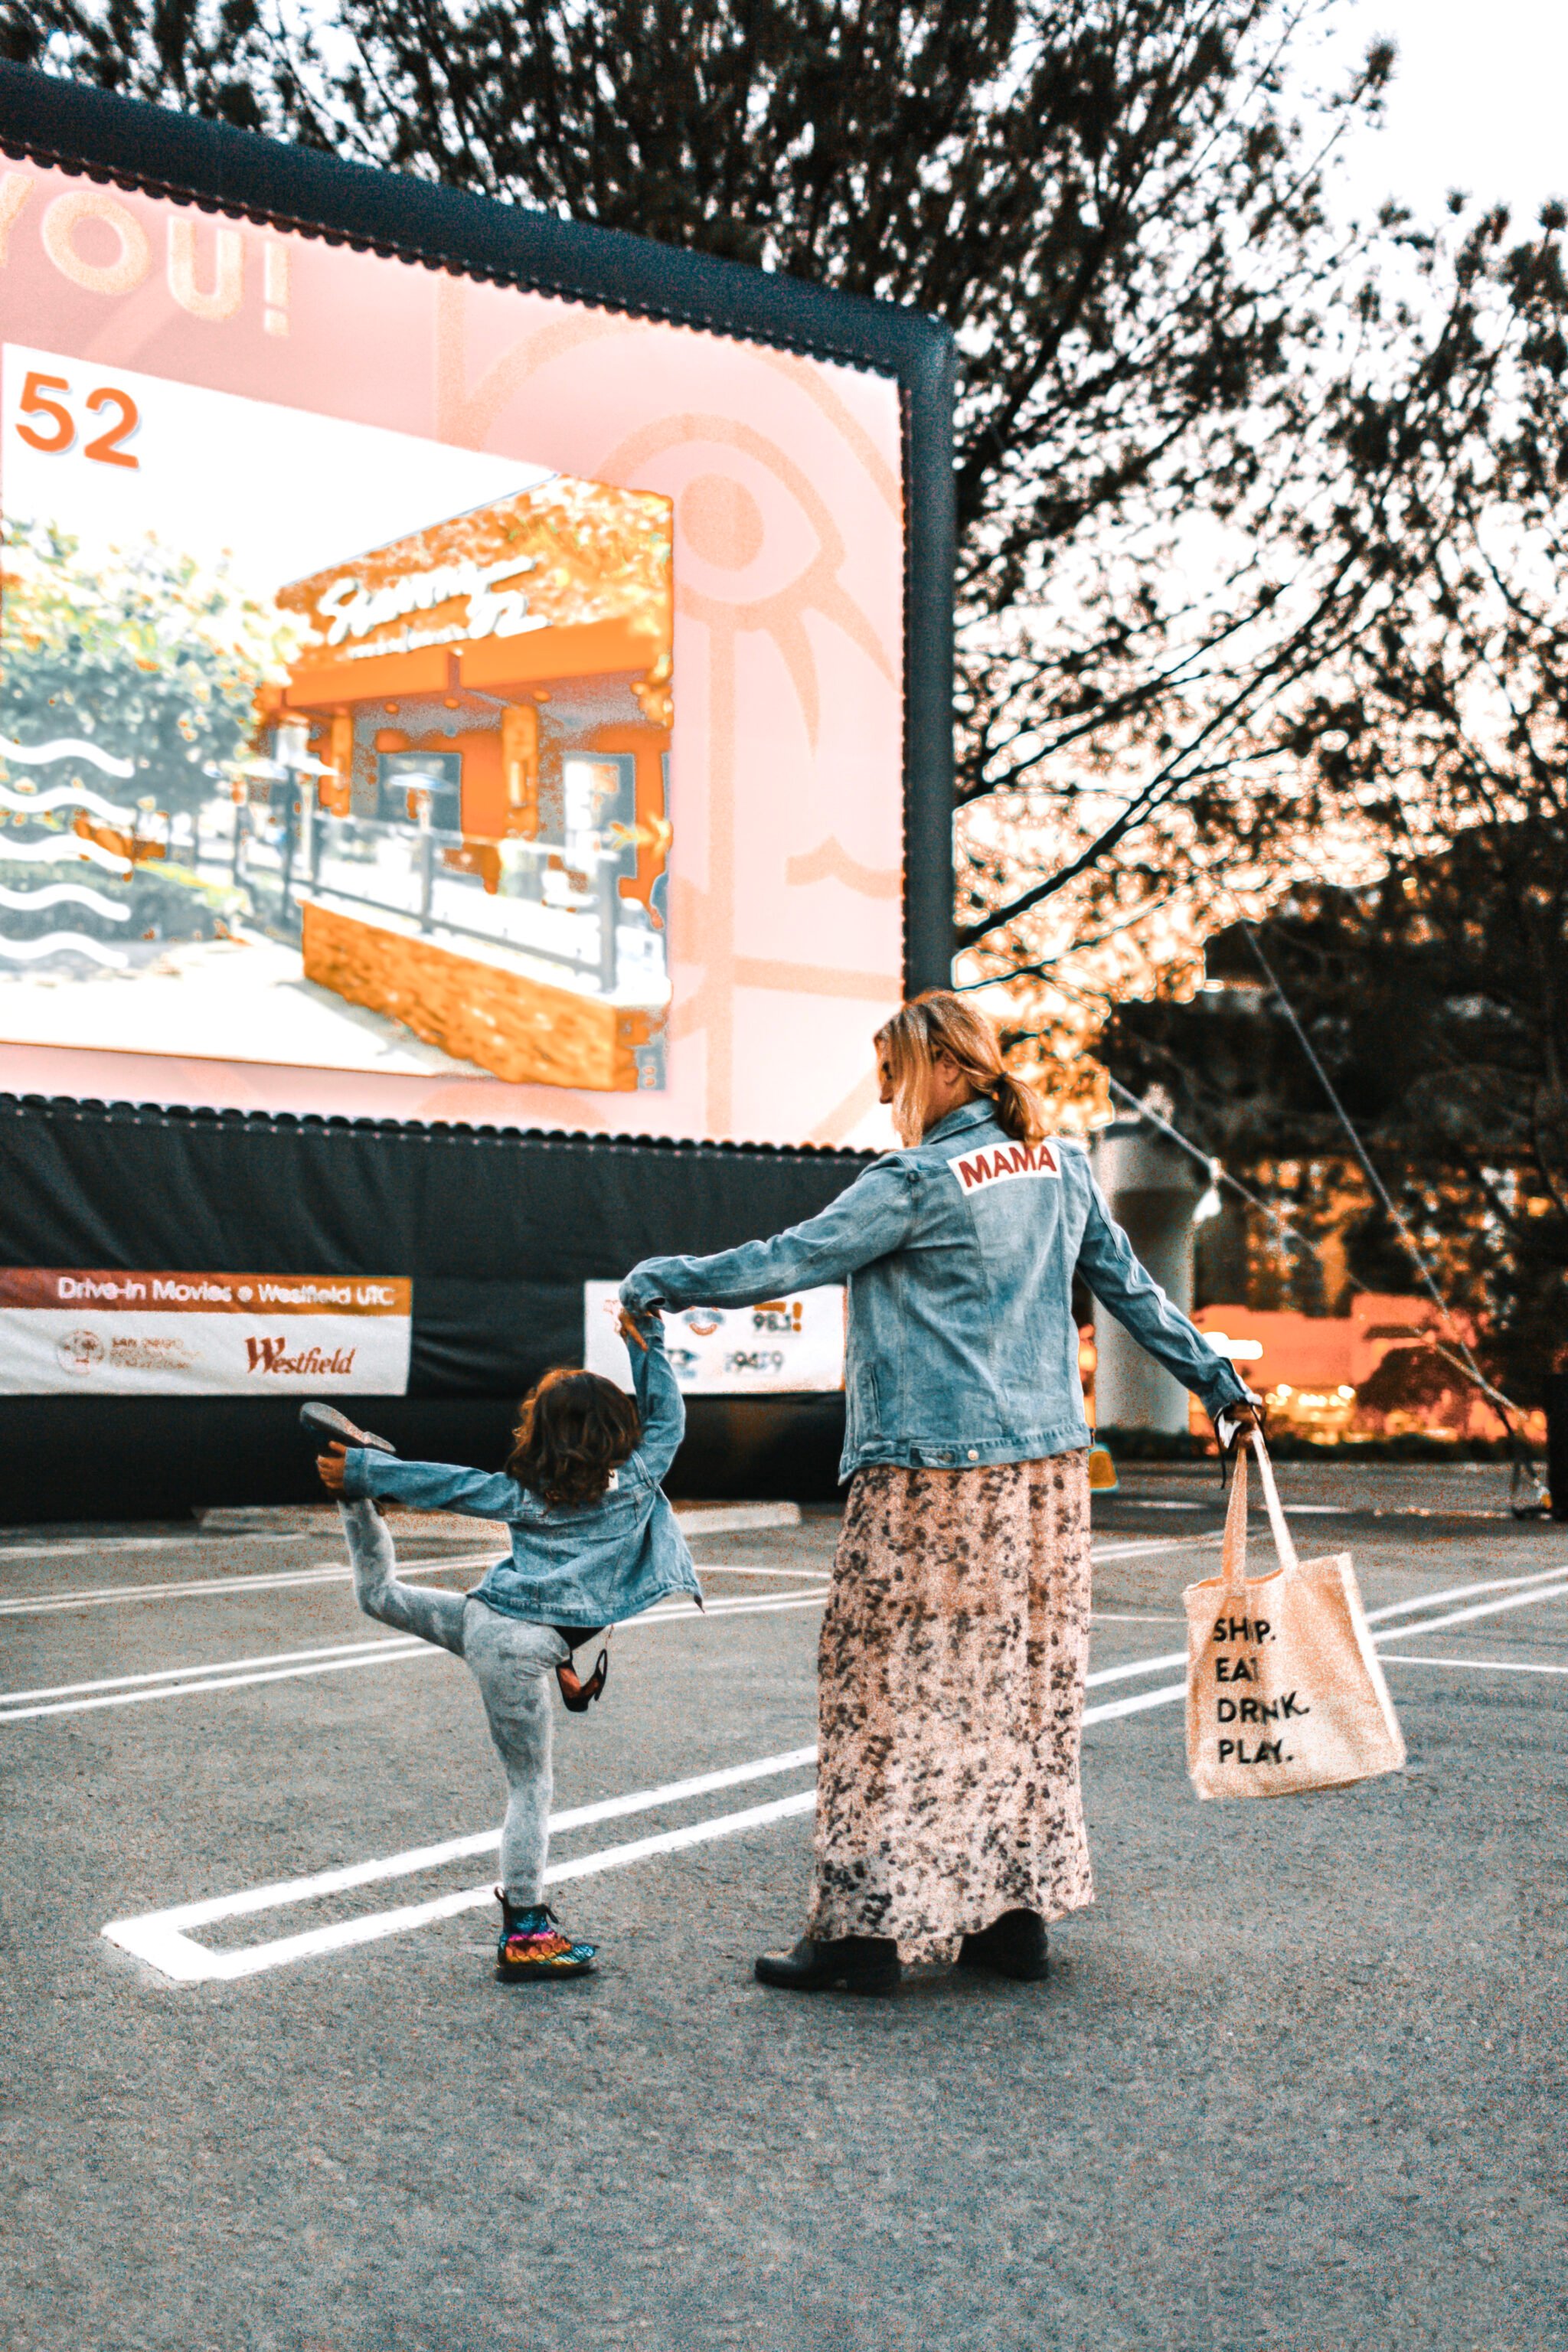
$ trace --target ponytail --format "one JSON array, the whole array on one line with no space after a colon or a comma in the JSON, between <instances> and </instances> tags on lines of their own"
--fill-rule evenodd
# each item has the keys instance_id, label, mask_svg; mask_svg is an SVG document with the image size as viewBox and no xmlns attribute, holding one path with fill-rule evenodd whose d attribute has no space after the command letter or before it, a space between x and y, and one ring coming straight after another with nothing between
<instances>
[{"instance_id":1,"label":"ponytail","mask_svg":"<svg viewBox=\"0 0 1568 2352\"><path fill-rule=\"evenodd\" d=\"M894 1084L892 1110L895 1128L907 1146L921 1139L921 1108L924 1094L924 1071L942 1055L948 1055L977 1094L993 1099L998 1122L1013 1140L1036 1144L1048 1132L1045 1105L1035 1088L1005 1069L996 1025L952 992L932 990L910 1000L877 1034L876 1043L887 1055Z\"/></svg>"},{"instance_id":2,"label":"ponytail","mask_svg":"<svg viewBox=\"0 0 1568 2352\"><path fill-rule=\"evenodd\" d=\"M1014 1139L1030 1145L1039 1142L1047 1130L1044 1105L1036 1088L1004 1068L995 1082L994 1097L997 1119L1005 1133Z\"/></svg>"}]
</instances>

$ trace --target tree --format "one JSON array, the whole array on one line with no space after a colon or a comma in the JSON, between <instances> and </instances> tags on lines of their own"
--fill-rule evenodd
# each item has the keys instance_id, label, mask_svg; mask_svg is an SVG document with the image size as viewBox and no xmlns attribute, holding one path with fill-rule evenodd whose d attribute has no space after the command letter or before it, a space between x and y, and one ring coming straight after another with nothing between
<instances>
[{"instance_id":1,"label":"tree","mask_svg":"<svg viewBox=\"0 0 1568 2352\"><path fill-rule=\"evenodd\" d=\"M170 551L150 538L130 551L88 559L68 533L7 519L0 566L5 654L0 689L0 732L32 748L58 738L91 740L115 759L134 761L136 775L121 786L90 771L85 780L128 802L150 801L165 812L194 814L223 787L224 771L251 748L259 685L279 675L292 637L291 624L245 596L222 574L205 574L191 558ZM44 773L51 783L61 780L54 772L22 767L16 775L29 787Z\"/></svg>"},{"instance_id":2,"label":"tree","mask_svg":"<svg viewBox=\"0 0 1568 2352\"><path fill-rule=\"evenodd\" d=\"M955 477L961 536L961 913L977 978L1037 959L1043 914L1060 900L1068 931L1106 919L1116 937L1150 913L1149 893L1123 884L1152 825L1166 827L1155 865L1204 837L1232 779L1251 773L1282 698L1343 635L1359 585L1326 561L1302 592L1289 521L1322 485L1320 466L1297 495L1300 453L1317 446L1318 374L1336 361L1336 316L1359 243L1330 235L1321 201L1325 162L1346 121L1375 114L1393 54L1384 43L1332 101L1290 99L1332 0L810 0L788 8L751 0L611 0L586 11L547 0L341 0L331 20L253 0L0 0L0 44L11 57L488 194L926 309L952 325L963 363ZM1121 877L1103 906L1080 880Z\"/></svg>"},{"instance_id":3,"label":"tree","mask_svg":"<svg viewBox=\"0 0 1568 2352\"><path fill-rule=\"evenodd\" d=\"M1538 1402L1544 1376L1568 1361L1568 443L1561 418L1568 343L1562 207L1551 205L1535 236L1512 240L1506 213L1486 213L1457 241L1444 304L1403 359L1342 405L1339 539L1360 541L1375 585L1363 626L1315 680L1280 748L1294 765L1299 816L1322 842L1350 847L1373 877L1359 887L1296 884L1261 932L1265 954L1388 1187L1440 1271L1447 1298L1477 1318L1491 1364L1523 1402ZM1188 1131L1211 1149L1245 1158L1343 1160L1346 1138L1241 929L1211 940L1205 962L1219 993L1124 1006L1106 1023L1100 1047L1119 1081L1166 1087ZM1368 1190L1352 1251L1388 1259L1395 1240Z\"/></svg>"}]
</instances>

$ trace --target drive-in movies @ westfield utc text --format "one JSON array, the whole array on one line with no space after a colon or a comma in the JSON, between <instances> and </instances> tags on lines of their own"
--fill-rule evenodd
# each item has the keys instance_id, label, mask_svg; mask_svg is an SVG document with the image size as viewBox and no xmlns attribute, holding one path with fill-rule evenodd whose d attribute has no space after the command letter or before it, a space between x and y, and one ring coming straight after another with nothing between
<instances>
[{"instance_id":1,"label":"drive-in movies @ westfield utc text","mask_svg":"<svg viewBox=\"0 0 1568 2352\"><path fill-rule=\"evenodd\" d=\"M0 1063L19 1091L757 1141L863 1142L871 1133L863 1040L900 993L902 519L897 386L886 379L775 349L472 281L27 167L1 173L5 676L0 691Z\"/></svg>"}]
</instances>

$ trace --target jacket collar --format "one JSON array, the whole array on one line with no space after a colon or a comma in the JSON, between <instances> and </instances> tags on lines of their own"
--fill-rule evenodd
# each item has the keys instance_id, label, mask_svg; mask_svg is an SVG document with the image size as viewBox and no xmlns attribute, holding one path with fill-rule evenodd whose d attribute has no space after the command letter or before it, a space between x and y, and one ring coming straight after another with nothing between
<instances>
[{"instance_id":1,"label":"jacket collar","mask_svg":"<svg viewBox=\"0 0 1568 2352\"><path fill-rule=\"evenodd\" d=\"M929 1146L951 1136L993 1120L995 1115L994 1105L989 1097L980 1097L971 1103L960 1106L926 1131L921 1139L922 1146Z\"/></svg>"}]
</instances>

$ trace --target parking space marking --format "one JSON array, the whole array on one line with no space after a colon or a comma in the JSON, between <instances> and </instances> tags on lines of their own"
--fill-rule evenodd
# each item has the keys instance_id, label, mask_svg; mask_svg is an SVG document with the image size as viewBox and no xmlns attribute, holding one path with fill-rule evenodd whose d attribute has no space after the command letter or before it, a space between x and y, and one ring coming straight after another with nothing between
<instances>
[{"instance_id":1,"label":"parking space marking","mask_svg":"<svg viewBox=\"0 0 1568 2352\"><path fill-rule=\"evenodd\" d=\"M223 1920L295 1905L359 1886L415 1874L500 1847L500 1828L396 1855L110 1923L101 1931L105 1937L180 1981L250 1974L320 1951L372 1940L494 1900L489 1885L410 1906L229 1953L215 1953L193 1942L190 1930ZM816 1744L552 1814L551 1835L665 1806L815 1764ZM555 1865L546 1874L550 1884L673 1847L670 1839L697 1843L704 1832L728 1833L709 1822ZM731 1827L752 1826L761 1818L783 1818L776 1804L718 1818ZM784 1810L804 1810L816 1800L814 1790L781 1801Z\"/></svg>"},{"instance_id":2,"label":"parking space marking","mask_svg":"<svg viewBox=\"0 0 1568 2352\"><path fill-rule=\"evenodd\" d=\"M61 1594L42 1593L0 1598L0 1615L57 1613L77 1609L150 1600L234 1594L351 1581L353 1570L346 1564L331 1563L261 1575L231 1575L200 1580L87 1588ZM780 1567L765 1564L699 1561L699 1573L826 1581L831 1570ZM493 1544L479 1551L405 1560L406 1567L443 1575L457 1570L494 1565L499 1556ZM1096 1562L1219 1542L1218 1535L1190 1539L1149 1541L1095 1549L1091 1556ZM162 1545L166 1538L132 1539L134 1544ZM268 1537L244 1540L302 1540L307 1538ZM414 1538L414 1541L440 1542L440 1536Z\"/></svg>"},{"instance_id":3,"label":"parking space marking","mask_svg":"<svg viewBox=\"0 0 1568 2352\"><path fill-rule=\"evenodd\" d=\"M187 1535L136 1538L111 1538L68 1540L30 1546L0 1547L0 1563L13 1559L189 1547L216 1539L194 1533ZM268 1544L316 1540L313 1531L297 1530L231 1535L222 1540L238 1544Z\"/></svg>"},{"instance_id":4,"label":"parking space marking","mask_svg":"<svg viewBox=\"0 0 1568 2352\"><path fill-rule=\"evenodd\" d=\"M1568 1664L1461 1657L1442 1658L1384 1652L1384 1662L1450 1668L1458 1667L1469 1671L1536 1674L1557 1676L1568 1675Z\"/></svg>"},{"instance_id":5,"label":"parking space marking","mask_svg":"<svg viewBox=\"0 0 1568 2352\"><path fill-rule=\"evenodd\" d=\"M0 1723L110 1707L392 1663L426 1653L432 1645L400 1636L209 1664L36 1690L0 1693ZM1369 1624L1412 1613L1472 1592L1505 1591L1504 1597L1390 1630L1379 1642L1442 1628L1568 1595L1562 1566L1527 1578L1495 1579L1393 1602L1367 1612ZM808 1591L778 1596L715 1598L704 1612L708 1617L778 1612L819 1606L827 1596L820 1583ZM1186 1665L1184 1650L1100 1670L1089 1682L1121 1679ZM620 1629L624 1632L675 1619L691 1622L694 1612L683 1595L659 1604Z\"/></svg>"},{"instance_id":6,"label":"parking space marking","mask_svg":"<svg viewBox=\"0 0 1568 2352\"><path fill-rule=\"evenodd\" d=\"M1410 1633L1422 1633L1568 1596L1568 1581L1561 1581L1549 1587L1513 1592L1505 1597L1435 1617L1424 1617L1414 1625L1393 1628L1379 1640L1399 1639ZM1393 1613L1392 1609L1368 1612L1369 1622L1379 1621Z\"/></svg>"},{"instance_id":7,"label":"parking space marking","mask_svg":"<svg viewBox=\"0 0 1568 2352\"><path fill-rule=\"evenodd\" d=\"M384 1939L489 1904L494 1890L486 1885L227 1952L214 1952L194 1941L191 1929L259 1911L285 1907L356 1886L422 1871L499 1846L499 1829L323 1874L108 1923L102 1936L176 1981L242 1978L336 1950ZM557 1885L760 1827L814 1810L815 1789L557 1863L546 1870L545 1884ZM815 1762L815 1746L552 1816L552 1834L626 1813L653 1809ZM1183 1702L1186 1687L1184 1680L1084 1707L1084 1727ZM1463 1622L1568 1595L1568 1581L1515 1591L1434 1622ZM1184 1652L1094 1671L1085 1680L1092 1687L1186 1663ZM1568 1668L1479 1660L1404 1658L1391 1653L1389 1660L1482 1672L1499 1670L1568 1673ZM800 1594L782 1602L739 1603L739 1609L805 1605L819 1596ZM1379 1647L1425 1627L1395 1627L1379 1638ZM1408 1613L1411 1603L1393 1603L1380 1614Z\"/></svg>"},{"instance_id":8,"label":"parking space marking","mask_svg":"<svg viewBox=\"0 0 1568 2352\"><path fill-rule=\"evenodd\" d=\"M333 1565L252 1576L230 1576L189 1581L91 1588L58 1595L29 1595L0 1599L0 1616L47 1613L152 1599L234 1595L348 1581L353 1575L349 1567ZM408 1560L406 1567L437 1573L492 1563L496 1554L492 1550L449 1559ZM404 1580L412 1583L422 1580L411 1576Z\"/></svg>"},{"instance_id":9,"label":"parking space marking","mask_svg":"<svg viewBox=\"0 0 1568 2352\"><path fill-rule=\"evenodd\" d=\"M192 1929L265 1910L287 1907L352 1888L416 1873L500 1847L499 1829L380 1860L110 1922L100 1931L105 1938L176 1981L232 1980L339 1950L388 1938L494 1903L494 1888L488 1884L230 1951L215 1951L195 1942ZM816 1785L786 1797L552 1864L543 1874L546 1885L565 1883L814 1811ZM749 1780L811 1766L816 1760L816 1745L552 1816L552 1836L612 1817L660 1807ZM1142 1712L1184 1696L1184 1684L1084 1709L1085 1726Z\"/></svg>"},{"instance_id":10,"label":"parking space marking","mask_svg":"<svg viewBox=\"0 0 1568 2352\"><path fill-rule=\"evenodd\" d=\"M1222 1540L1222 1533L1218 1531L1212 1534L1183 1538L1150 1538L1091 1548L1091 1559L1094 1563L1110 1562L1152 1553L1166 1553L1218 1545Z\"/></svg>"},{"instance_id":11,"label":"parking space marking","mask_svg":"<svg viewBox=\"0 0 1568 2352\"><path fill-rule=\"evenodd\" d=\"M305 1569L250 1576L231 1575L200 1580L89 1588L62 1594L36 1594L0 1599L0 1616L48 1613L146 1600L229 1595L351 1581L353 1571L347 1565L325 1564ZM405 1575L404 1580L415 1584L459 1570L497 1565L498 1555L493 1545L484 1550L447 1557L400 1559L400 1566L424 1573ZM700 1574L826 1580L829 1571L708 1562L698 1563Z\"/></svg>"},{"instance_id":12,"label":"parking space marking","mask_svg":"<svg viewBox=\"0 0 1568 2352\"><path fill-rule=\"evenodd\" d=\"M448 1654L416 1638L391 1635L355 1643L321 1645L306 1650L207 1664L37 1690L0 1693L0 1724L115 1707L400 1662L426 1654ZM721 1616L778 1612L820 1607L826 1596L821 1589L775 1597L721 1597L710 1601L700 1616L689 1601L660 1604L616 1629L623 1635L647 1625L676 1622L694 1623Z\"/></svg>"}]
</instances>

